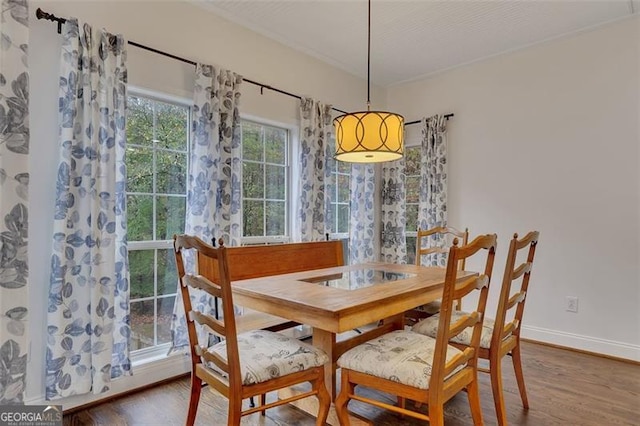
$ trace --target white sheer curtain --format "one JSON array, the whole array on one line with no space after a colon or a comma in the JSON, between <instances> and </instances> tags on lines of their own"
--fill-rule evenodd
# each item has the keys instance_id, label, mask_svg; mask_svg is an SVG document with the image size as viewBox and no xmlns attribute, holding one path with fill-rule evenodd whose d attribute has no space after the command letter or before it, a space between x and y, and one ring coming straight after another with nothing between
<instances>
[{"instance_id":1,"label":"white sheer curtain","mask_svg":"<svg viewBox=\"0 0 640 426\"><path fill-rule=\"evenodd\" d=\"M330 195L326 190L328 186L327 179L331 179L329 166L333 160L328 146L332 129L331 106L309 98L302 98L300 106L301 123L298 173L296 173L298 184L298 208L297 225L293 233L295 241L318 241L325 240L327 215L330 209Z\"/></svg>"},{"instance_id":2,"label":"white sheer curtain","mask_svg":"<svg viewBox=\"0 0 640 426\"><path fill-rule=\"evenodd\" d=\"M91 392L98 394L110 389L112 379L132 373L129 355L129 295L126 206L125 133L125 114L127 75L126 64L126 41L121 37L68 18L63 27L59 95L60 156L56 183L56 199L49 294L46 362L46 399L53 399Z\"/></svg>"},{"instance_id":3,"label":"white sheer curtain","mask_svg":"<svg viewBox=\"0 0 640 426\"><path fill-rule=\"evenodd\" d=\"M0 218L0 324L0 406L24 403L28 342L27 330L28 326L28 232L29 140L29 73L27 63L27 49L29 40L28 3L8 0L1 0L2 16L0 20L0 36L2 40L0 51Z\"/></svg>"},{"instance_id":4,"label":"white sheer curtain","mask_svg":"<svg viewBox=\"0 0 640 426\"><path fill-rule=\"evenodd\" d=\"M422 137L421 152L422 156L418 221L420 229L429 229L434 227L447 225L447 177L448 170L447 159L447 132L446 127L447 121L444 115L436 115L422 120ZM446 252L427 257L432 266L446 266ZM445 243L444 236L435 233L428 245L432 247L442 247ZM428 243L423 240L423 244Z\"/></svg>"},{"instance_id":5,"label":"white sheer curtain","mask_svg":"<svg viewBox=\"0 0 640 426\"><path fill-rule=\"evenodd\" d=\"M386 262L395 263L407 263L406 236L406 211L405 162L404 158L399 160L391 162L383 163L382 167L381 226L381 260Z\"/></svg>"},{"instance_id":6,"label":"white sheer curtain","mask_svg":"<svg viewBox=\"0 0 640 426\"><path fill-rule=\"evenodd\" d=\"M242 232L240 227L242 218L241 203L241 141L239 107L242 77L230 71L216 68L210 65L197 64L195 81L190 162L189 166L185 228L186 234L195 235L210 243L214 239L223 238L227 246L240 246ZM172 324L172 349L188 346L189 342L181 293L177 293ZM193 307L202 312L215 312L215 301L205 292L193 291L191 299ZM206 330L199 329L199 338L204 341L207 337Z\"/></svg>"},{"instance_id":7,"label":"white sheer curtain","mask_svg":"<svg viewBox=\"0 0 640 426\"><path fill-rule=\"evenodd\" d=\"M375 182L375 170L373 164L358 164L352 164L351 174L350 197L351 195L350 208L350 218L349 229L350 239L349 243L350 263L354 264L373 261L377 260L374 251L375 237L375 228L374 219L375 211L374 204Z\"/></svg>"}]
</instances>

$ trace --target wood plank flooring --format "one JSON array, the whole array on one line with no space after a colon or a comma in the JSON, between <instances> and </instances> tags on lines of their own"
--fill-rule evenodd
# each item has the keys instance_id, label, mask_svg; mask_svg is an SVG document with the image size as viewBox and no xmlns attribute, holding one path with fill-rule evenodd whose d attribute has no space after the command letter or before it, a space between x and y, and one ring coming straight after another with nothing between
<instances>
[{"instance_id":1,"label":"wood plank flooring","mask_svg":"<svg viewBox=\"0 0 640 426\"><path fill-rule=\"evenodd\" d=\"M510 424L536 426L559 425L601 426L620 425L640 426L640 366L634 364L527 342L523 342L523 367L531 409L527 411L522 408L510 359L505 357L503 366L506 407ZM183 378L178 380L65 415L63 425L184 425L189 395L189 379ZM280 426L315 425L314 418L289 405L268 410L265 418L257 414L243 418L242 425ZM204 390L198 410L196 425L226 425L226 399L210 390ZM355 401L350 406L351 410L366 417L378 426L423 425L427 423L411 419L402 419L395 415ZM466 394L459 394L446 405L445 421L448 426L472 425ZM495 425L496 421L488 373L480 373L482 405L485 425ZM392 396L377 394L393 403Z\"/></svg>"}]
</instances>

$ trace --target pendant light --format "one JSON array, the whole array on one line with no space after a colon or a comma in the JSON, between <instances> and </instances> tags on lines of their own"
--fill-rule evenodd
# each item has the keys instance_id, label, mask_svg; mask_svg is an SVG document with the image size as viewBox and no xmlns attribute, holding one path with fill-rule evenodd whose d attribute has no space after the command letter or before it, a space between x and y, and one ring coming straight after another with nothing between
<instances>
[{"instance_id":1,"label":"pendant light","mask_svg":"<svg viewBox=\"0 0 640 426\"><path fill-rule=\"evenodd\" d=\"M348 113L339 116L334 119L336 148L335 158L341 161L359 163L372 163L396 160L402 158L404 150L404 116L390 112L378 111L370 111L370 78L371 34L371 0L368 0L368 46L367 69L367 111Z\"/></svg>"}]
</instances>

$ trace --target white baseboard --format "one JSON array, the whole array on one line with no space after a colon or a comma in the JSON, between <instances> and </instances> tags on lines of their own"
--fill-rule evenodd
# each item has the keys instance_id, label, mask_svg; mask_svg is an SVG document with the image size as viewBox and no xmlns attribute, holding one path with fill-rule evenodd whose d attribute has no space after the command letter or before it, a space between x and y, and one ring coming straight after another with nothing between
<instances>
[{"instance_id":1,"label":"white baseboard","mask_svg":"<svg viewBox=\"0 0 640 426\"><path fill-rule=\"evenodd\" d=\"M25 399L25 404L30 405L62 405L64 410L69 410L83 405L92 403L140 388L145 386L181 375L189 372L191 368L189 356L182 354L178 354L133 366L133 375L118 379L113 382L112 387L109 391L98 395L90 394L81 395L50 401L45 401L44 394L34 397Z\"/></svg>"},{"instance_id":2,"label":"white baseboard","mask_svg":"<svg viewBox=\"0 0 640 426\"><path fill-rule=\"evenodd\" d=\"M522 325L521 337L528 339L552 344L596 353L640 362L640 346L619 342L559 331Z\"/></svg>"}]
</instances>

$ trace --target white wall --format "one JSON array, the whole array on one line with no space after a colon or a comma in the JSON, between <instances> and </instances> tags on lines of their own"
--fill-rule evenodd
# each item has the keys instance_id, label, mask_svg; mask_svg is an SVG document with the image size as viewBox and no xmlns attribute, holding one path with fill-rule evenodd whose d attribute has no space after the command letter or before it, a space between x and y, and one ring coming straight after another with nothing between
<instances>
[{"instance_id":1,"label":"white wall","mask_svg":"<svg viewBox=\"0 0 640 426\"><path fill-rule=\"evenodd\" d=\"M489 311L494 313L509 240L515 231L523 234L535 228L541 232L525 315L523 336L535 339L640 361L640 250L639 63L640 21L637 17L463 67L423 80L391 87L388 92L388 108L410 117L452 112L456 115L449 123L449 221L452 226L469 227L472 235L497 232L499 245ZM565 312L565 296L579 296L579 313ZM419 126L412 126L411 132L414 140Z\"/></svg>"},{"instance_id":2,"label":"white wall","mask_svg":"<svg viewBox=\"0 0 640 426\"><path fill-rule=\"evenodd\" d=\"M46 305L49 279L54 191L58 152L57 135L57 94L60 36L56 34L56 24L34 19L37 7L61 17L74 16L95 26L122 33L127 39L192 60L216 65L239 73L250 79L297 94L313 97L345 110L361 110L366 98L366 81L360 79L226 21L207 11L188 3L180 2L116 2L112 1L70 2L31 2L31 27L29 51L31 94L31 204L29 257L31 266L30 287L31 344L26 396L28 404L40 402L43 394L44 373ZM128 50L129 84L190 99L193 83L193 67L131 46ZM241 113L285 125L297 131L299 101L266 89L262 96L258 87L245 83L242 88ZM119 391L188 370L188 363L183 360L167 360L156 369L145 367L138 368L134 377L120 380L113 387ZM63 401L66 409L88 402L90 398L78 397ZM373 98L384 102L384 90L373 87Z\"/></svg>"}]
</instances>

